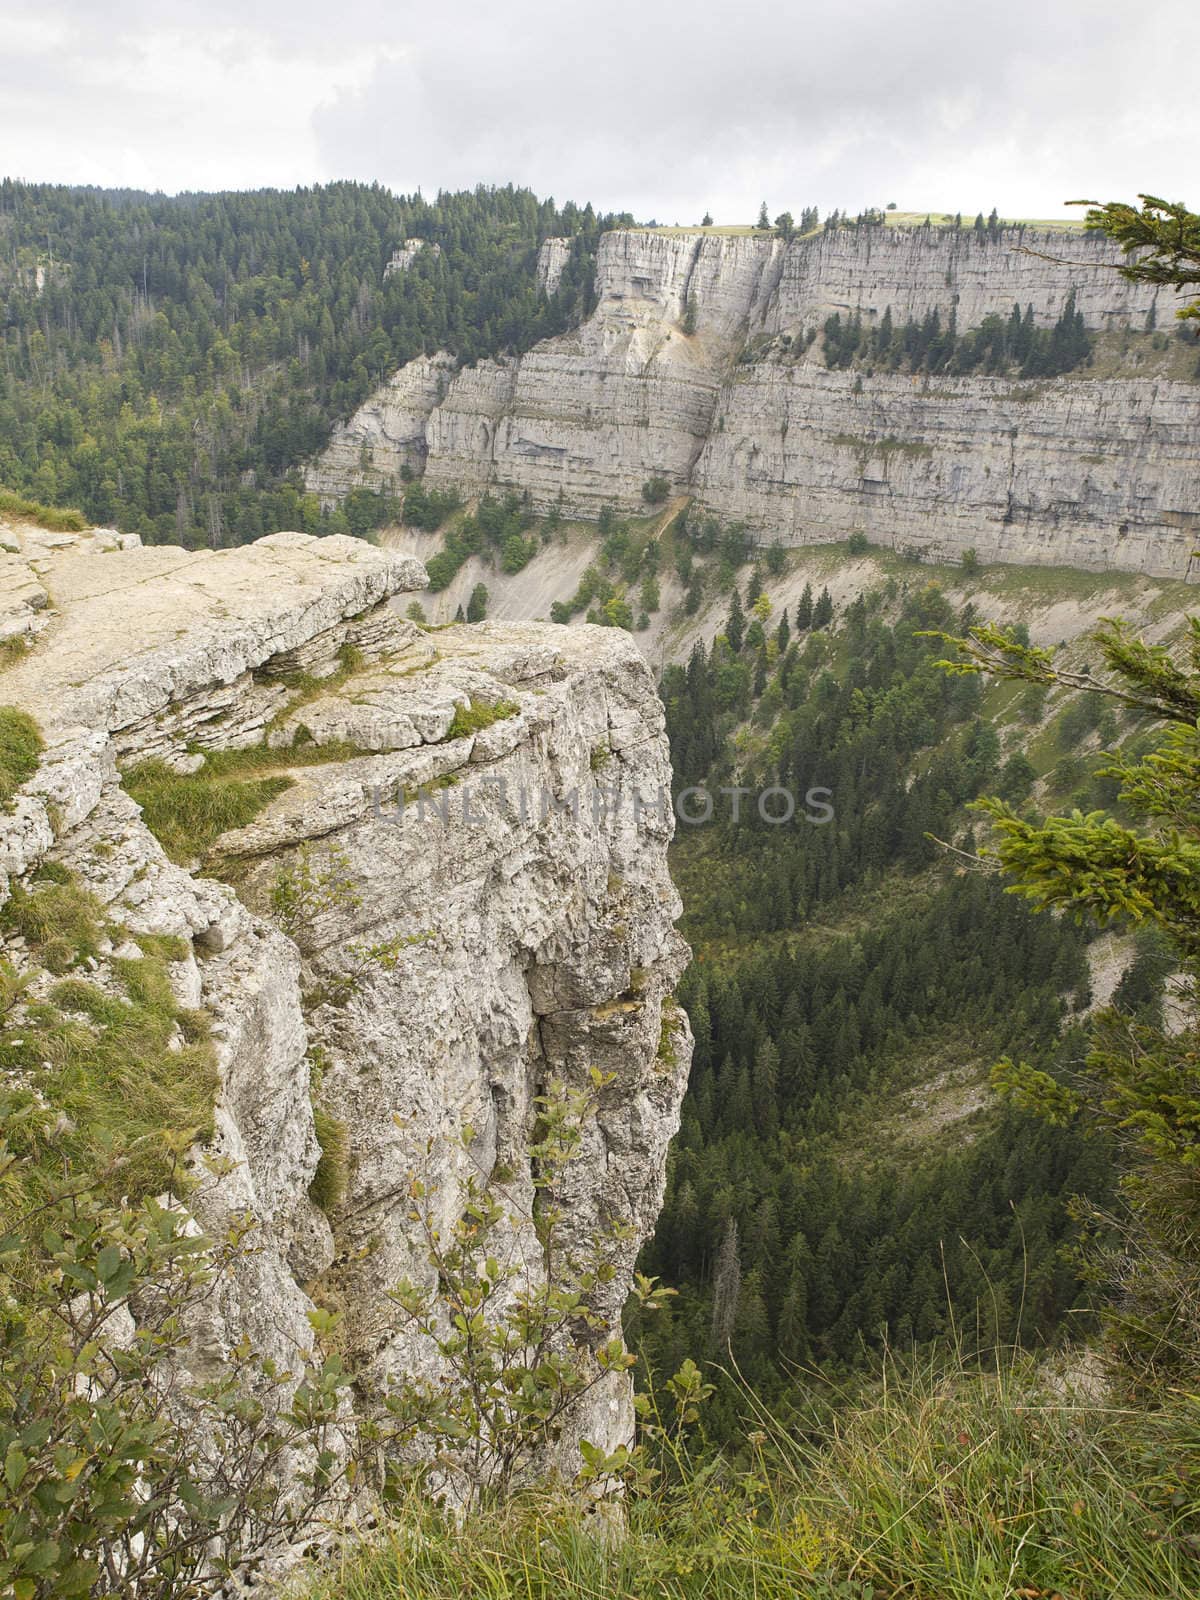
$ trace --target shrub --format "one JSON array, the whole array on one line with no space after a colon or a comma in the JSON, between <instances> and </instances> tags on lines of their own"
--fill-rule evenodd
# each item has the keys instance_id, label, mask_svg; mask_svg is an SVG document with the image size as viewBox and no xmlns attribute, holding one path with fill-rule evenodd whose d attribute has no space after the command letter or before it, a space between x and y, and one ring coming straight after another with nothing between
<instances>
[{"instance_id":1,"label":"shrub","mask_svg":"<svg viewBox=\"0 0 1200 1600\"><path fill-rule=\"evenodd\" d=\"M217 1247L187 1227L186 1213L151 1200L107 1202L101 1192L120 1186L114 1169L92 1175L70 1168L52 1191L35 1196L21 1174L32 1163L28 1152L55 1139L49 1115L8 1099L0 1121L0 1420L0 1590L18 1600L81 1600L95 1594L136 1594L140 1600L199 1600L223 1591L233 1570L305 1529L341 1473L332 1445L344 1376L337 1362L300 1357L295 1381L234 1346L217 1376L201 1384L186 1377L188 1312L210 1297L244 1247L236 1229Z\"/></svg>"},{"instance_id":2,"label":"shrub","mask_svg":"<svg viewBox=\"0 0 1200 1600\"><path fill-rule=\"evenodd\" d=\"M537 1121L529 1148L534 1197L531 1217L514 1216L500 1200L502 1180L481 1184L472 1174L456 1220L447 1228L442 1204L416 1173L409 1178L410 1216L422 1238L435 1286L403 1278L390 1296L404 1321L426 1343L438 1376L428 1377L421 1363L398 1381L385 1400L394 1443L417 1451L416 1483L422 1488L448 1484L458 1502L470 1508L506 1502L549 1448L558 1442L570 1410L611 1374L627 1371L635 1363L619 1335L604 1337L608 1318L594 1306L599 1289L613 1281L627 1232L617 1221L602 1227L585 1243L570 1240L568 1167L583 1147L584 1129L610 1079L592 1070L588 1090L571 1090L556 1081L534 1102ZM589 1476L600 1479L633 1465L624 1447L613 1458L586 1443L581 1447ZM634 1284L635 1299L644 1311L663 1305L667 1293L639 1273ZM520 1239L535 1234L526 1253Z\"/></svg>"}]
</instances>

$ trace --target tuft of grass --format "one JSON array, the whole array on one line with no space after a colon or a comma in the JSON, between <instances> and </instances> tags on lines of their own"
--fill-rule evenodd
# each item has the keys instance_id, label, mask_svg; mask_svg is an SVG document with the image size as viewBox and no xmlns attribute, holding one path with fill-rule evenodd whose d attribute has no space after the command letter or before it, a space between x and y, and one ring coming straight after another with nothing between
<instances>
[{"instance_id":1,"label":"tuft of grass","mask_svg":"<svg viewBox=\"0 0 1200 1600\"><path fill-rule=\"evenodd\" d=\"M53 532L82 532L90 526L82 511L72 508L59 508L49 507L0 486L0 516L11 518L36 525Z\"/></svg>"},{"instance_id":2,"label":"tuft of grass","mask_svg":"<svg viewBox=\"0 0 1200 1600\"><path fill-rule=\"evenodd\" d=\"M281 749L261 746L206 752L204 766L189 776L177 773L161 760L151 759L126 770L123 776L125 790L142 807L144 820L172 859L184 863L204 854L224 832L248 825L270 802L295 782L283 769L346 761L370 753L342 740L323 745L308 742Z\"/></svg>"},{"instance_id":3,"label":"tuft of grass","mask_svg":"<svg viewBox=\"0 0 1200 1600\"><path fill-rule=\"evenodd\" d=\"M499 721L518 715L519 707L514 701L502 700L490 704L472 697L468 706L458 706L446 736L447 739L455 739L477 733Z\"/></svg>"},{"instance_id":4,"label":"tuft of grass","mask_svg":"<svg viewBox=\"0 0 1200 1600\"><path fill-rule=\"evenodd\" d=\"M29 652L31 641L27 635L15 635L0 641L0 671L26 658Z\"/></svg>"},{"instance_id":5,"label":"tuft of grass","mask_svg":"<svg viewBox=\"0 0 1200 1600\"><path fill-rule=\"evenodd\" d=\"M36 772L43 744L37 725L27 713L10 706L0 706L0 810L10 811L17 790Z\"/></svg>"},{"instance_id":6,"label":"tuft of grass","mask_svg":"<svg viewBox=\"0 0 1200 1600\"><path fill-rule=\"evenodd\" d=\"M333 1116L324 1106L318 1104L313 1107L315 1131L321 1154L308 1190L309 1197L327 1216L339 1204L345 1192L348 1174L349 1131L345 1122Z\"/></svg>"},{"instance_id":7,"label":"tuft of grass","mask_svg":"<svg viewBox=\"0 0 1200 1600\"><path fill-rule=\"evenodd\" d=\"M0 928L24 938L33 957L51 973L61 975L97 955L103 932L102 912L97 902L61 868L49 863L28 885L17 884L12 887L9 898L0 911Z\"/></svg>"}]
</instances>

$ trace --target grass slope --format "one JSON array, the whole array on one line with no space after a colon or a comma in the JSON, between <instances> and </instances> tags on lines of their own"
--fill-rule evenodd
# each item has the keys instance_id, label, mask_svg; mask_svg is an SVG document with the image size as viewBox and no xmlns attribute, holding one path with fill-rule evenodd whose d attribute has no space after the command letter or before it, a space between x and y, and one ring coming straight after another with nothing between
<instances>
[{"instance_id":1,"label":"grass slope","mask_svg":"<svg viewBox=\"0 0 1200 1600\"><path fill-rule=\"evenodd\" d=\"M1136 1416L1073 1392L1024 1357L982 1374L932 1365L912 1372L893 1365L874 1386L801 1430L785 1430L764 1413L743 1469L719 1462L700 1470L684 1451L656 1490L633 1497L624 1521L544 1493L460 1523L415 1495L369 1545L349 1549L307 1592L314 1600L679 1600L879 1600L903 1596L915 1600L1146 1600L1196 1593L1200 1584L1200 1505L1195 1492L1200 1406L1179 1396L1155 1414Z\"/></svg>"}]
</instances>

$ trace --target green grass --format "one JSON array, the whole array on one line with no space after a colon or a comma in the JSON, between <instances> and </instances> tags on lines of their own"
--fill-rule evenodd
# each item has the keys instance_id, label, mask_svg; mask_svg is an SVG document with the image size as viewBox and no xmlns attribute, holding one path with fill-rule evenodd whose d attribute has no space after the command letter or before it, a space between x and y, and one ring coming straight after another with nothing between
<instances>
[{"instance_id":1,"label":"green grass","mask_svg":"<svg viewBox=\"0 0 1200 1600\"><path fill-rule=\"evenodd\" d=\"M0 810L10 811L17 790L36 772L43 745L37 725L28 714L13 707L0 706Z\"/></svg>"},{"instance_id":2,"label":"green grass","mask_svg":"<svg viewBox=\"0 0 1200 1600\"><path fill-rule=\"evenodd\" d=\"M283 770L349 760L368 753L356 746L339 741L320 746L310 742L274 749L261 745L206 753L204 766L192 775L179 774L159 759L149 760L126 770L122 778L127 792L142 807L144 820L173 861L187 862L203 855L225 831L247 826L275 798L292 786L294 779Z\"/></svg>"},{"instance_id":3,"label":"green grass","mask_svg":"<svg viewBox=\"0 0 1200 1600\"><path fill-rule=\"evenodd\" d=\"M14 884L0 914L0 927L7 933L24 938L32 956L51 973L61 975L96 957L105 931L99 906L62 867L52 866L40 868L29 884Z\"/></svg>"},{"instance_id":4,"label":"green grass","mask_svg":"<svg viewBox=\"0 0 1200 1600\"><path fill-rule=\"evenodd\" d=\"M520 708L514 701L501 700L491 704L472 697L468 706L458 705L446 736L447 740L469 736L485 729L497 722L517 715Z\"/></svg>"},{"instance_id":5,"label":"green grass","mask_svg":"<svg viewBox=\"0 0 1200 1600\"><path fill-rule=\"evenodd\" d=\"M152 759L124 773L124 787L141 807L144 821L174 861L186 862L203 853L225 832L248 825L276 797L290 787L293 781L284 775L244 778L214 775L206 771L186 776L175 772L162 761Z\"/></svg>"},{"instance_id":6,"label":"green grass","mask_svg":"<svg viewBox=\"0 0 1200 1600\"><path fill-rule=\"evenodd\" d=\"M336 1207L344 1195L348 1174L349 1132L345 1122L335 1117L324 1107L318 1103L313 1108L315 1132L321 1153L308 1190L309 1198L323 1211L328 1213Z\"/></svg>"},{"instance_id":7,"label":"green grass","mask_svg":"<svg viewBox=\"0 0 1200 1600\"><path fill-rule=\"evenodd\" d=\"M999 1363L994 1372L971 1372L951 1357L946 1371L934 1363L913 1372L892 1363L877 1383L787 1422L762 1413L745 1468L683 1461L683 1479L634 1498L624 1519L587 1512L564 1496L544 1494L459 1523L414 1497L368 1546L352 1548L311 1584L310 1600L656 1600L899 1600L1009 1600L1018 1596L1088 1600L1141 1600L1200 1592L1200 1406L1187 1396L1172 1396L1152 1415L1070 1397L1025 1356Z\"/></svg>"},{"instance_id":8,"label":"green grass","mask_svg":"<svg viewBox=\"0 0 1200 1600\"><path fill-rule=\"evenodd\" d=\"M97 958L103 936L116 943L128 937L124 929L107 926L100 905L64 870L56 867L27 888L18 888L2 913L8 928L25 936L33 960L60 977L45 998L33 998L24 980L0 963L0 989L6 1009L0 1040L0 1079L16 1084L15 1102L38 1100L61 1114L56 1134L29 1151L35 1159L27 1181L34 1186L60 1178L66 1166L86 1175L107 1171L113 1192L134 1198L189 1186L181 1161L192 1143L209 1135L218 1076L205 1018L178 1005L172 991L167 966L187 953L185 941L166 936L139 936L140 958L109 959L109 980L103 984L81 974L82 962Z\"/></svg>"},{"instance_id":9,"label":"green grass","mask_svg":"<svg viewBox=\"0 0 1200 1600\"><path fill-rule=\"evenodd\" d=\"M31 523L53 532L78 532L86 530L90 525L81 511L71 508L54 508L26 498L0 486L0 517Z\"/></svg>"}]
</instances>

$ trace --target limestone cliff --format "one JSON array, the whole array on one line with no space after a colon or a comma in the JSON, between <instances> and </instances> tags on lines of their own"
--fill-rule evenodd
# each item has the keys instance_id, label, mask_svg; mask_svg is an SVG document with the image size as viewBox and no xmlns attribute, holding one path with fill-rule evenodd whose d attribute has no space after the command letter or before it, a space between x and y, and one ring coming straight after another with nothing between
<instances>
[{"instance_id":1,"label":"limestone cliff","mask_svg":"<svg viewBox=\"0 0 1200 1600\"><path fill-rule=\"evenodd\" d=\"M992 558L1111 565L1176 576L1189 572L1200 458L1200 389L1188 381L1115 379L1102 384L1078 375L1033 384L974 376L947 381L829 373L801 339L834 311L903 320L936 310L965 330L991 314L1030 304L1040 325L1053 324L1071 294L1094 330L1169 326L1176 301L1169 290L1127 282L1114 269L1120 257L1108 240L1079 233L1007 229L992 237L965 230L872 228L797 239L619 230L604 234L597 257L595 312L577 331L537 345L524 356L457 371L448 356L424 358L401 371L343 426L308 474L308 484L328 502L357 484L395 486L402 465L473 493L494 485L528 490L537 506L593 518L604 503L634 510L645 478L658 474L726 518L743 518L763 536L801 544L863 531L873 538L948 555L972 547ZM549 240L538 269L549 290L558 258Z\"/></svg>"},{"instance_id":2,"label":"limestone cliff","mask_svg":"<svg viewBox=\"0 0 1200 1600\"><path fill-rule=\"evenodd\" d=\"M202 1176L189 1204L207 1229L247 1212L257 1221L257 1245L217 1299L199 1360L218 1361L240 1335L285 1364L309 1344L312 1298L343 1308L350 1352L367 1377L420 1364L426 1354L387 1311L386 1290L402 1274L429 1274L404 1196L416 1170L452 1215L468 1171L484 1178L503 1162L517 1206L531 1199L529 1147L535 1097L552 1078L579 1085L593 1065L613 1074L573 1175L570 1227L584 1237L602 1212L631 1226L604 1310L615 1328L636 1250L654 1223L690 1055L686 1019L668 1001L686 952L672 925L680 906L665 867L671 820L653 802L670 778L662 712L650 675L630 641L614 630L484 625L425 634L403 618L392 598L424 584L420 563L348 539L279 534L222 554L117 546L116 538L49 536L28 529L6 540L26 585L9 583L12 616L23 606L35 644L0 672L0 700L36 716L47 744L39 769L0 818L0 905L47 860L71 871L120 929L186 941L169 972L180 1001L211 1016L220 1078L211 1154L228 1159L221 1176ZM169 859L122 785L121 770L150 756L193 772L205 751L266 747L307 750L290 786L251 822L215 843L227 882ZM305 919L302 953L271 916L272 885L302 850L333 868L345 890ZM320 1152L314 1126L314 1062L321 1063L320 1104L347 1137L346 1191L326 1215L308 1195ZM615 1379L592 1393L567 1430L566 1460L580 1434L611 1447L632 1429L627 1381ZM345 982L357 946L385 941L400 953ZM10 940L0 955L43 980L22 940ZM109 940L87 969L103 985L115 956ZM532 1276L542 1258L531 1235L517 1240ZM397 810L396 800L421 790L431 801Z\"/></svg>"}]
</instances>

